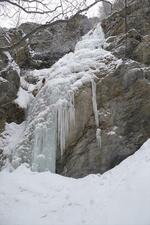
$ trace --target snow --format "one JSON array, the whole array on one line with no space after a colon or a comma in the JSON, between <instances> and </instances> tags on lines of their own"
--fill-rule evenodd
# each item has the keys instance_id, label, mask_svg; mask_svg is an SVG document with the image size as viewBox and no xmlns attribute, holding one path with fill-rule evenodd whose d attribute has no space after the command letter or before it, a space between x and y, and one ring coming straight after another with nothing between
<instances>
[{"instance_id":1,"label":"snow","mask_svg":"<svg viewBox=\"0 0 150 225\"><path fill-rule=\"evenodd\" d=\"M8 65L6 69L9 67L12 67L14 71L15 71L19 74L17 75L20 75L20 68L19 67L11 56L9 52L7 51L4 52L8 59Z\"/></svg>"},{"instance_id":2,"label":"snow","mask_svg":"<svg viewBox=\"0 0 150 225\"><path fill-rule=\"evenodd\" d=\"M125 160L118 166L102 175L90 175L81 179L77 179L69 178L47 172L40 173L32 172L24 165L22 165L12 173L5 171L0 172L0 225L57 225L113 225L150 225L150 215L149 211L150 207L150 153L150 138L141 148L139 151Z\"/></svg>"},{"instance_id":3,"label":"snow","mask_svg":"<svg viewBox=\"0 0 150 225\"><path fill-rule=\"evenodd\" d=\"M33 95L32 95L25 90L21 87L20 86L18 93L17 92L17 97L14 102L18 104L21 108L27 109L28 106L33 97Z\"/></svg>"},{"instance_id":4,"label":"snow","mask_svg":"<svg viewBox=\"0 0 150 225\"><path fill-rule=\"evenodd\" d=\"M113 130L111 130L106 134L109 135L115 135L118 128L119 127L115 126L111 129Z\"/></svg>"},{"instance_id":5,"label":"snow","mask_svg":"<svg viewBox=\"0 0 150 225\"><path fill-rule=\"evenodd\" d=\"M1 132L0 139L0 148L3 149L5 155L10 156L14 153L16 146L19 142L22 137L23 137L23 133L25 128L25 122L21 123L22 124L17 124L13 122L11 123L6 123L5 126L5 130L2 134Z\"/></svg>"},{"instance_id":6,"label":"snow","mask_svg":"<svg viewBox=\"0 0 150 225\"><path fill-rule=\"evenodd\" d=\"M102 142L101 138L102 140L101 135L101 129L99 128L97 128L96 132L96 136L97 144L99 148L100 150L101 148Z\"/></svg>"},{"instance_id":7,"label":"snow","mask_svg":"<svg viewBox=\"0 0 150 225\"><path fill-rule=\"evenodd\" d=\"M117 133L114 131L110 131L106 134L111 135L115 135Z\"/></svg>"},{"instance_id":8,"label":"snow","mask_svg":"<svg viewBox=\"0 0 150 225\"><path fill-rule=\"evenodd\" d=\"M6 83L9 82L5 79L1 77L0 78L0 82Z\"/></svg>"}]
</instances>

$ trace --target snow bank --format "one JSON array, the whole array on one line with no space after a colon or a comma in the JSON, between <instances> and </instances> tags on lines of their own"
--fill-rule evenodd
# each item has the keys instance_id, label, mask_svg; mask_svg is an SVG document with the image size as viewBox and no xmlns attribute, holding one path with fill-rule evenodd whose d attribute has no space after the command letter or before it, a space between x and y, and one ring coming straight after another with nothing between
<instances>
[{"instance_id":1,"label":"snow bank","mask_svg":"<svg viewBox=\"0 0 150 225\"><path fill-rule=\"evenodd\" d=\"M141 148L141 149L132 156L125 160L119 165L113 169L102 175L90 175L81 179L68 178L48 172L39 173L30 171L24 164L12 173L3 170L0 174L0 225L57 225L102 225L150 225L150 178L150 138Z\"/></svg>"}]
</instances>

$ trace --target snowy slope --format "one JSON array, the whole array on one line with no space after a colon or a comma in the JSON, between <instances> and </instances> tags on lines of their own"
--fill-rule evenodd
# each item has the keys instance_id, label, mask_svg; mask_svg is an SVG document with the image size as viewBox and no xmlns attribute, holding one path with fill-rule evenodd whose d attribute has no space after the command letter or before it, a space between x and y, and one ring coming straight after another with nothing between
<instances>
[{"instance_id":1,"label":"snowy slope","mask_svg":"<svg viewBox=\"0 0 150 225\"><path fill-rule=\"evenodd\" d=\"M23 165L12 173L3 170L0 174L0 225L82 225L150 225L150 169L150 138L141 148L138 152L124 161L118 166L102 175L90 175L81 179L68 178L48 172L39 173L35 172L32 172Z\"/></svg>"}]
</instances>

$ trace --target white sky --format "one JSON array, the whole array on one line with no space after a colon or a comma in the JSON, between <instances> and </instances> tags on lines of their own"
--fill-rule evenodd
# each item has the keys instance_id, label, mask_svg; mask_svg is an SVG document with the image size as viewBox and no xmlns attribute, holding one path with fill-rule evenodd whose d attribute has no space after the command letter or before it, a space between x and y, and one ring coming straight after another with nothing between
<instances>
[{"instance_id":1,"label":"white sky","mask_svg":"<svg viewBox=\"0 0 150 225\"><path fill-rule=\"evenodd\" d=\"M18 23L19 20L19 24L25 22L32 22L43 23L49 20L51 18L45 15L39 15L39 14L35 16L36 15L29 15L25 13L21 12L20 16L20 18L18 12L14 17L13 14L15 13L15 9L10 5L8 4L7 8L8 7L7 11L9 16L5 15L6 16L0 16L0 26L3 27L16 27L16 26ZM93 7L89 10L87 15L90 17L93 17L98 16L98 9L101 4L102 3L99 3ZM57 0L50 1L48 0L44 0L42 1L52 2L49 5L51 6L56 3ZM87 4L90 4L94 2L96 0L87 0ZM0 5L0 15L3 11L3 9ZM115 0L109 0L111 2ZM72 2L74 1L76 0L72 0ZM78 0L79 3L80 0Z\"/></svg>"}]
</instances>

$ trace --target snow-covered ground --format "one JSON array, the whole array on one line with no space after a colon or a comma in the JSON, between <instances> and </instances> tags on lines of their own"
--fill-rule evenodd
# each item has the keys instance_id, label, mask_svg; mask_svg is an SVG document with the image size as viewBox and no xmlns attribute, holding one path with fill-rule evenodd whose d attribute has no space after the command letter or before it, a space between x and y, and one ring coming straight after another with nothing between
<instances>
[{"instance_id":1,"label":"snow-covered ground","mask_svg":"<svg viewBox=\"0 0 150 225\"><path fill-rule=\"evenodd\" d=\"M32 172L23 165L13 172L11 173L4 171L0 172L0 225L149 225L150 223L150 142L150 138L141 148L141 149L132 156L125 160L119 165L113 169L102 175L90 175L81 179L77 179L69 178L47 172L40 173Z\"/></svg>"}]
</instances>

